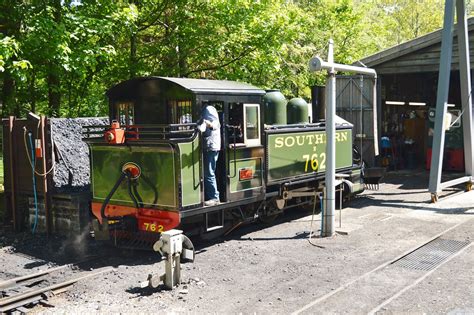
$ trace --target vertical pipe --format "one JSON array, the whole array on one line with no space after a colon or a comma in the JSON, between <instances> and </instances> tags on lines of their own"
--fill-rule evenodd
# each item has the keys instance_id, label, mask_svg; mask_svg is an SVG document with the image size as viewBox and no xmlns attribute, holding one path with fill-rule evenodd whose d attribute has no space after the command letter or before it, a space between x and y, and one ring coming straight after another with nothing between
<instances>
[{"instance_id":1,"label":"vertical pipe","mask_svg":"<svg viewBox=\"0 0 474 315\"><path fill-rule=\"evenodd\" d=\"M41 142L43 159L43 183L44 195L43 193L44 198L45 216L46 233L49 235L51 231L50 222L49 199L48 201L49 194L48 191L48 179L47 160L49 156L47 156L46 147L45 135L46 127L46 117L41 115Z\"/></svg>"},{"instance_id":2,"label":"vertical pipe","mask_svg":"<svg viewBox=\"0 0 474 315\"><path fill-rule=\"evenodd\" d=\"M8 175L10 179L10 198L11 204L9 205L11 209L12 213L13 227L14 231L18 231L18 222L16 214L16 200L15 196L16 192L15 187L15 179L14 162L13 139L13 129L15 120L15 116L9 116L9 173Z\"/></svg>"},{"instance_id":3,"label":"vertical pipe","mask_svg":"<svg viewBox=\"0 0 474 315\"><path fill-rule=\"evenodd\" d=\"M446 0L445 5L444 26L443 26L441 50L440 63L438 79L436 111L432 150L432 156L430 172L429 186L429 190L432 194L436 194L440 192L442 167L443 159L445 135L444 122L444 117L446 116L450 77L452 50L454 14L454 0Z\"/></svg>"},{"instance_id":4,"label":"vertical pipe","mask_svg":"<svg viewBox=\"0 0 474 315\"><path fill-rule=\"evenodd\" d=\"M333 39L329 40L328 63L332 66L329 70L326 116L326 156L327 158L325 178L327 195L326 196L326 210L323 219L323 228L320 234L324 237L333 236L335 233L335 135L336 131L335 127L336 103L336 83L333 53Z\"/></svg>"},{"instance_id":5,"label":"vertical pipe","mask_svg":"<svg viewBox=\"0 0 474 315\"><path fill-rule=\"evenodd\" d=\"M377 104L378 100L377 99L377 77L375 74L373 81L373 89L372 87L373 95L373 101L372 99L373 105L373 111L372 109L373 115L373 123L374 151L374 155L377 156L379 155L378 129Z\"/></svg>"}]
</instances>

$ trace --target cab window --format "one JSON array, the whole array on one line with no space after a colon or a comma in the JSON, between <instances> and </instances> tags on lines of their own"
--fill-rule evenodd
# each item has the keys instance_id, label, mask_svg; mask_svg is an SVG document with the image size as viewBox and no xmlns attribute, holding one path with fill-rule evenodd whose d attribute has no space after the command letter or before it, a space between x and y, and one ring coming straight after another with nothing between
<instances>
[{"instance_id":1,"label":"cab window","mask_svg":"<svg viewBox=\"0 0 474 315\"><path fill-rule=\"evenodd\" d=\"M117 104L117 116L116 118L118 122L119 122L121 126L132 125L133 125L135 120L134 117L134 107L132 102L123 102Z\"/></svg>"},{"instance_id":2,"label":"cab window","mask_svg":"<svg viewBox=\"0 0 474 315\"><path fill-rule=\"evenodd\" d=\"M168 121L172 124L186 124L192 122L192 102L189 100L172 100L168 102L169 108L169 117Z\"/></svg>"},{"instance_id":3,"label":"cab window","mask_svg":"<svg viewBox=\"0 0 474 315\"><path fill-rule=\"evenodd\" d=\"M246 146L258 146L261 144L260 137L260 108L259 104L243 104L244 114L244 142Z\"/></svg>"}]
</instances>

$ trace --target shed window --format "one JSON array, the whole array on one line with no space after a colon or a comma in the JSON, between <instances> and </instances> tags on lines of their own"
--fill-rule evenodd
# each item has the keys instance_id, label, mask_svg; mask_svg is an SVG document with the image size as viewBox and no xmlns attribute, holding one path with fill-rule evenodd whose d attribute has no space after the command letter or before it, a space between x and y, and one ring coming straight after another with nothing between
<instances>
[{"instance_id":1,"label":"shed window","mask_svg":"<svg viewBox=\"0 0 474 315\"><path fill-rule=\"evenodd\" d=\"M260 137L260 123L259 125L260 117L260 108L259 104L244 104L244 143L248 146L257 146L261 144Z\"/></svg>"},{"instance_id":2,"label":"shed window","mask_svg":"<svg viewBox=\"0 0 474 315\"><path fill-rule=\"evenodd\" d=\"M134 119L134 107L132 102L122 102L124 103L119 103L115 106L117 106L117 119L122 126L131 125L133 125L135 120Z\"/></svg>"}]
</instances>

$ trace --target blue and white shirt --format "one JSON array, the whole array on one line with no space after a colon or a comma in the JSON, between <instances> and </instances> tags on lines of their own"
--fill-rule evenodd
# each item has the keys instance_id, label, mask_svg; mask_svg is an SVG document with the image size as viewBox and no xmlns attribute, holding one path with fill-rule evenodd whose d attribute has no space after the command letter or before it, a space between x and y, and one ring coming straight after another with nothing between
<instances>
[{"instance_id":1,"label":"blue and white shirt","mask_svg":"<svg viewBox=\"0 0 474 315\"><path fill-rule=\"evenodd\" d=\"M203 141L204 151L220 151L221 146L220 123L218 113L216 109L211 105L207 105L203 107L201 116L203 120L206 120L210 122L211 126L206 128L203 134Z\"/></svg>"}]
</instances>

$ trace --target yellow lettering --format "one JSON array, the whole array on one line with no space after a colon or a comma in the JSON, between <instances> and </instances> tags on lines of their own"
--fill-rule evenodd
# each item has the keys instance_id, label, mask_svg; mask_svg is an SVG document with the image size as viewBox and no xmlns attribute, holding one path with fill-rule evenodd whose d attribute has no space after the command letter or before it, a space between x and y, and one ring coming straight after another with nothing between
<instances>
[{"instance_id":1,"label":"yellow lettering","mask_svg":"<svg viewBox=\"0 0 474 315\"><path fill-rule=\"evenodd\" d=\"M279 148L283 147L283 138L281 137L277 137L275 140L275 148Z\"/></svg>"},{"instance_id":2,"label":"yellow lettering","mask_svg":"<svg viewBox=\"0 0 474 315\"><path fill-rule=\"evenodd\" d=\"M307 154L305 155L303 155L303 157L306 161L305 168L305 172L307 172L308 168L309 159L309 155Z\"/></svg>"},{"instance_id":3,"label":"yellow lettering","mask_svg":"<svg viewBox=\"0 0 474 315\"><path fill-rule=\"evenodd\" d=\"M346 132L342 132L341 135L342 140L340 141L347 141L347 139L348 133Z\"/></svg>"},{"instance_id":4,"label":"yellow lettering","mask_svg":"<svg viewBox=\"0 0 474 315\"><path fill-rule=\"evenodd\" d=\"M296 136L296 141L299 146L303 146L305 142L304 140L304 136Z\"/></svg>"},{"instance_id":5,"label":"yellow lettering","mask_svg":"<svg viewBox=\"0 0 474 315\"><path fill-rule=\"evenodd\" d=\"M324 135L325 136L322 132L321 134L319 134L315 135L315 144L318 144L325 143Z\"/></svg>"},{"instance_id":6,"label":"yellow lettering","mask_svg":"<svg viewBox=\"0 0 474 315\"><path fill-rule=\"evenodd\" d=\"M312 155L311 160L311 166L313 170L313 171L317 171L318 167L318 162L317 158L318 156L316 153Z\"/></svg>"},{"instance_id":7,"label":"yellow lettering","mask_svg":"<svg viewBox=\"0 0 474 315\"><path fill-rule=\"evenodd\" d=\"M294 146L295 142L295 141L294 137L288 136L290 137L286 137L285 140L285 145L286 147L290 147Z\"/></svg>"}]
</instances>

